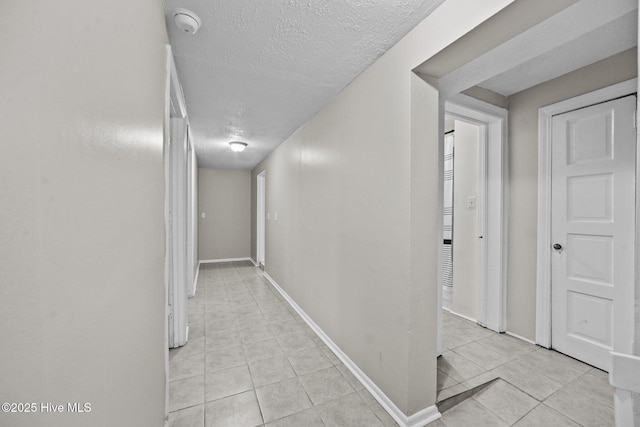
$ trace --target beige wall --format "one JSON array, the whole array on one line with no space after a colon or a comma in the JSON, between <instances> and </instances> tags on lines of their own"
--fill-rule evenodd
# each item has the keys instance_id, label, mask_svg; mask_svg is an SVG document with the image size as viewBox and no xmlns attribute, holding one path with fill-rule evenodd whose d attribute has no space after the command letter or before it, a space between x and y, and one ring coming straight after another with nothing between
<instances>
[{"instance_id":1,"label":"beige wall","mask_svg":"<svg viewBox=\"0 0 640 427\"><path fill-rule=\"evenodd\" d=\"M637 73L636 49L632 49L514 95L508 98L509 110L509 243L507 325L508 330L531 340L535 339L536 260L537 213L538 108L636 77Z\"/></svg>"},{"instance_id":2,"label":"beige wall","mask_svg":"<svg viewBox=\"0 0 640 427\"><path fill-rule=\"evenodd\" d=\"M257 173L266 170L266 209L271 217L266 226L266 270L330 337L382 390L404 413L410 414L434 404L436 377L437 250L442 234L435 225L441 215L436 202L441 189L438 183L438 92L410 72L416 66L510 2L506 1L479 2L460 0L447 2L356 79L338 96L278 148L252 172L252 223L255 219L255 179ZM250 248L255 256L255 230Z\"/></svg>"},{"instance_id":3,"label":"beige wall","mask_svg":"<svg viewBox=\"0 0 640 427\"><path fill-rule=\"evenodd\" d=\"M0 332L3 342L0 354L0 402L92 403L90 414L14 414L0 413L0 426L162 426L164 417L166 328L164 270L165 253L163 135L166 71L165 45L167 40L162 3L154 0L95 2L69 0L62 3L39 0L4 2L0 19L0 78L4 82L0 114L4 141L0 167Z\"/></svg>"},{"instance_id":4,"label":"beige wall","mask_svg":"<svg viewBox=\"0 0 640 427\"><path fill-rule=\"evenodd\" d=\"M477 197L478 167L478 126L455 119L454 191L453 242L453 288L452 311L476 320L476 299L477 277L476 265L477 227L477 208L469 208L467 202L469 197Z\"/></svg>"},{"instance_id":5,"label":"beige wall","mask_svg":"<svg viewBox=\"0 0 640 427\"><path fill-rule=\"evenodd\" d=\"M251 238L251 226L250 222L251 212L251 170L229 170L200 168L198 181L199 217L199 252L200 260L211 260L235 258L248 258L251 254L250 244ZM201 218L204 211L205 219Z\"/></svg>"}]
</instances>

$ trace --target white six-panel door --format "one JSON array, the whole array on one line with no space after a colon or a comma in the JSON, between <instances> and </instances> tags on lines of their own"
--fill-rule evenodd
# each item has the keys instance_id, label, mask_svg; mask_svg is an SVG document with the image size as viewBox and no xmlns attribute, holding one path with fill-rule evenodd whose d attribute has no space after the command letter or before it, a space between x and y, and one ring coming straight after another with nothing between
<instances>
[{"instance_id":1,"label":"white six-panel door","mask_svg":"<svg viewBox=\"0 0 640 427\"><path fill-rule=\"evenodd\" d=\"M554 116L552 124L552 216L551 231L552 241L551 254L552 294L552 348L607 371L610 369L610 353L614 340L613 317L614 295L633 295L635 196L635 95L622 98ZM626 289L630 292L619 292Z\"/></svg>"}]
</instances>

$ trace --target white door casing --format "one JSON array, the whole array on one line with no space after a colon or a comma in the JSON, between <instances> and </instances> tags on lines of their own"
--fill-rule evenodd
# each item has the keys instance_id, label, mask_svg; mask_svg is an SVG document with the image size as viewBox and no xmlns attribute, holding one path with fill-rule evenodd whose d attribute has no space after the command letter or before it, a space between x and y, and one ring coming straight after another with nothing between
<instances>
[{"instance_id":1,"label":"white door casing","mask_svg":"<svg viewBox=\"0 0 640 427\"><path fill-rule=\"evenodd\" d=\"M171 118L171 151L172 205L171 209L172 235L172 278L169 290L170 325L169 336L169 344L171 348L182 346L187 342L188 334L188 320L187 307L188 289L187 256L187 206L188 202L187 193L187 124L185 118Z\"/></svg>"},{"instance_id":2,"label":"white door casing","mask_svg":"<svg viewBox=\"0 0 640 427\"><path fill-rule=\"evenodd\" d=\"M167 263L167 303L168 343L169 347L177 347L185 344L188 337L187 294L188 290L187 259L187 209L188 199L187 164L188 142L187 134L188 120L182 89L177 73L170 47L168 47L169 75L169 117L167 123L168 145L165 143L165 161L167 212Z\"/></svg>"},{"instance_id":3,"label":"white door casing","mask_svg":"<svg viewBox=\"0 0 640 427\"><path fill-rule=\"evenodd\" d=\"M187 145L187 190L186 194L187 200L186 229L186 273L187 277L186 281L188 289L187 292L188 297L195 297L198 264L197 263L194 247L196 231L197 211L196 207L197 201L197 194L195 194L197 175L197 166L195 152L191 134L190 127L187 123L186 135Z\"/></svg>"},{"instance_id":4,"label":"white door casing","mask_svg":"<svg viewBox=\"0 0 640 427\"><path fill-rule=\"evenodd\" d=\"M473 123L481 127L479 145L478 192L477 194L478 232L477 263L478 267L477 294L477 319L478 323L500 333L506 331L506 309L507 245L508 167L507 135L508 111L462 94L456 94L448 98L444 106L447 115ZM439 292L440 303L442 301L442 292ZM438 277L442 282L442 274Z\"/></svg>"},{"instance_id":5,"label":"white door casing","mask_svg":"<svg viewBox=\"0 0 640 427\"><path fill-rule=\"evenodd\" d=\"M632 294L634 259L635 190L635 95L554 116L552 124L552 210L551 229L552 233L551 262L552 290L552 348L605 370L610 371L610 355L614 342L614 298Z\"/></svg>"},{"instance_id":6,"label":"white door casing","mask_svg":"<svg viewBox=\"0 0 640 427\"><path fill-rule=\"evenodd\" d=\"M257 209L256 220L257 218L256 250L256 263L260 266L264 267L265 263L265 249L266 241L265 237L266 232L265 228L266 222L265 212L266 206L266 171L263 171L257 175L257 204L256 202Z\"/></svg>"}]
</instances>

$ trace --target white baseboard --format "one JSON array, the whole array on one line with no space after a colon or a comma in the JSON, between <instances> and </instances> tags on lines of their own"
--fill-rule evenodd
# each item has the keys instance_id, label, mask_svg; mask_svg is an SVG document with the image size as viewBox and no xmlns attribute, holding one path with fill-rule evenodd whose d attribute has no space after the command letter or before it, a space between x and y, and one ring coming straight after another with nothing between
<instances>
[{"instance_id":1,"label":"white baseboard","mask_svg":"<svg viewBox=\"0 0 640 427\"><path fill-rule=\"evenodd\" d=\"M259 266L257 262L252 258L248 259L253 263L255 267L258 267Z\"/></svg>"},{"instance_id":2,"label":"white baseboard","mask_svg":"<svg viewBox=\"0 0 640 427\"><path fill-rule=\"evenodd\" d=\"M521 340L534 345L538 345L535 341L528 339L517 334L513 333L509 331L505 331L505 334Z\"/></svg>"},{"instance_id":3,"label":"white baseboard","mask_svg":"<svg viewBox=\"0 0 640 427\"><path fill-rule=\"evenodd\" d=\"M199 263L217 263L230 262L247 261L251 261L251 257L245 257L241 258L234 258L218 259L200 260Z\"/></svg>"},{"instance_id":4,"label":"white baseboard","mask_svg":"<svg viewBox=\"0 0 640 427\"><path fill-rule=\"evenodd\" d=\"M478 324L477 320L468 316L461 314L452 310L448 308L443 307L443 311L444 310L451 314L469 321L474 323Z\"/></svg>"},{"instance_id":5,"label":"white baseboard","mask_svg":"<svg viewBox=\"0 0 640 427\"><path fill-rule=\"evenodd\" d=\"M271 284L283 297L317 335L332 351L382 406L394 419L401 427L422 427L442 417L435 405L426 408L410 416L405 415L384 393L326 334L297 304L277 283L268 273L264 272L264 276Z\"/></svg>"}]
</instances>

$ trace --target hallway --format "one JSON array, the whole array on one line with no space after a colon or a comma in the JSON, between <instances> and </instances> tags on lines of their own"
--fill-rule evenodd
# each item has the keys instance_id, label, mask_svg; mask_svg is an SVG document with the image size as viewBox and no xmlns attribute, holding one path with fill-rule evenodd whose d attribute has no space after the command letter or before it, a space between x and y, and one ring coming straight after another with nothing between
<instances>
[{"instance_id":1,"label":"hallway","mask_svg":"<svg viewBox=\"0 0 640 427\"><path fill-rule=\"evenodd\" d=\"M170 351L170 427L203 426L333 426L337 427L372 426L397 426L394 421L325 345L262 276L262 272L249 262L201 264L196 296L189 300L190 336L187 346ZM444 417L430 425L452 427L479 426L613 426L613 399L606 373L575 360L506 335L495 333L451 314L443 313L443 356L438 359L438 402ZM460 402L445 399L487 383L470 397Z\"/></svg>"},{"instance_id":2,"label":"hallway","mask_svg":"<svg viewBox=\"0 0 640 427\"><path fill-rule=\"evenodd\" d=\"M245 427L266 425L271 427L300 426L345 426L388 427L397 425L394 421L305 323L268 283L263 277L261 271L248 262L201 264L196 295L189 300L190 333L188 343L182 348L170 350L170 427L203 426Z\"/></svg>"}]
</instances>

